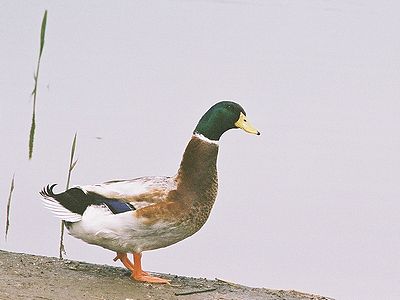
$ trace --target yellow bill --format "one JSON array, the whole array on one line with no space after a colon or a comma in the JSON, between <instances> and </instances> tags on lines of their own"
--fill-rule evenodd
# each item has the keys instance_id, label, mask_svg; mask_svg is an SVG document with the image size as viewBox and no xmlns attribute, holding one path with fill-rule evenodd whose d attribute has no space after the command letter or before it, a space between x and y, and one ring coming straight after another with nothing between
<instances>
[{"instance_id":1,"label":"yellow bill","mask_svg":"<svg viewBox=\"0 0 400 300\"><path fill-rule=\"evenodd\" d=\"M247 121L247 117L241 111L238 121L235 122L235 126L238 128L240 128L249 133L254 134L260 135L260 133L252 124Z\"/></svg>"}]
</instances>

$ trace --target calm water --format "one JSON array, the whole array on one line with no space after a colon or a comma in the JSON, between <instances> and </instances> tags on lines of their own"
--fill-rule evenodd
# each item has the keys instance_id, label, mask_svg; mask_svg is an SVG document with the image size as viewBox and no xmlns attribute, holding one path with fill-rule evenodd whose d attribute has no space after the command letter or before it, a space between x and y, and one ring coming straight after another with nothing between
<instances>
[{"instance_id":1,"label":"calm water","mask_svg":"<svg viewBox=\"0 0 400 300\"><path fill-rule=\"evenodd\" d=\"M143 264L149 270L193 276L224 279L253 286L314 292L340 299L395 299L400 297L400 226L398 220L400 209L400 158L399 114L400 52L398 2L392 1L196 1L120 2L116 4L94 1L65 3L50 1L35 3L3 2L0 6L1 67L0 78L1 101L0 126L2 153L0 160L0 209L3 223L11 176L15 171L15 185L8 242L0 239L1 249L54 256L58 255L59 222L41 206L38 193L45 184L58 182L60 191L65 186L70 148L74 132L78 132L77 156L79 160L72 176L72 184L91 184L113 179L132 178L145 175L172 175L176 172L185 146L200 116L218 99L234 99L244 106L250 119L263 134L259 137L247 135L240 131L228 132L221 141L219 161L220 187L218 199L208 222L201 231L189 239L165 249L144 253ZM49 14L45 49L42 58L37 109L37 128L33 159L28 161L28 137L32 107L30 98L39 45L40 21L46 8ZM67 258L114 265L112 252L66 237Z\"/></svg>"}]
</instances>

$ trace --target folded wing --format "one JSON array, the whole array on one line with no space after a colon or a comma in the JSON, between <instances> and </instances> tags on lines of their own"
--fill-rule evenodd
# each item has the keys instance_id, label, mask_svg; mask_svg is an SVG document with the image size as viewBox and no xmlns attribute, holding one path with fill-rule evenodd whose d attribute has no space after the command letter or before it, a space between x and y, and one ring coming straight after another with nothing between
<instances>
[{"instance_id":1,"label":"folded wing","mask_svg":"<svg viewBox=\"0 0 400 300\"><path fill-rule=\"evenodd\" d=\"M40 193L43 197L43 202L46 208L50 209L56 216L68 222L77 222L81 220L84 213L89 206L99 206L103 208L107 208L111 214L117 214L135 210L159 203L166 199L168 192L175 187L175 181L170 177L143 177L130 180L109 181L102 184L81 186L74 187L64 192L56 194L53 191L55 184L44 188Z\"/></svg>"}]
</instances>

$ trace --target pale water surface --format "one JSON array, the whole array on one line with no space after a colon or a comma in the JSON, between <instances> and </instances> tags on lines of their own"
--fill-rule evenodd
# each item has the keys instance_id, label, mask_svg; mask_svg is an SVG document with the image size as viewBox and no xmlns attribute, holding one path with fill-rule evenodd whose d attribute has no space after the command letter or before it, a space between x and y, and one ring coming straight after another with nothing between
<instances>
[{"instance_id":1,"label":"pale water surface","mask_svg":"<svg viewBox=\"0 0 400 300\"><path fill-rule=\"evenodd\" d=\"M78 131L77 153L79 160L72 176L72 184L90 184L118 178L131 178L146 175L174 175L183 151L195 125L206 109L219 99L235 99L244 106L250 119L263 132L259 138L239 131L229 132L222 138L219 157L220 189L217 201L208 223L195 236L173 246L144 254L143 265L148 270L212 278L216 277L253 286L299 290L318 293L340 299L400 299L400 293L400 133L400 5L398 1L282 1L171 1L24 1L3 1L0 5L0 124L1 148L0 189L1 233L3 237L5 209L11 178L15 171L15 188L8 241L0 240L1 249L54 256L58 254L59 221L41 206L38 192L46 183L60 183L59 190L65 187L70 147L74 133ZM31 114L30 95L38 52L40 23L45 9L48 9L48 27L41 68L37 112L37 130L33 160L28 162L28 137ZM113 253L68 237L66 244L69 259L112 264Z\"/></svg>"}]
</instances>

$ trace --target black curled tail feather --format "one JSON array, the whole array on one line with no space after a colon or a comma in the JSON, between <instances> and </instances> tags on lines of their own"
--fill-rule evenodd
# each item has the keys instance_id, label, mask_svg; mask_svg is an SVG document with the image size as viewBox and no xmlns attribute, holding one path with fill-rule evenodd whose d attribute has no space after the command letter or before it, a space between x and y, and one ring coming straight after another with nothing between
<instances>
[{"instance_id":1,"label":"black curled tail feather","mask_svg":"<svg viewBox=\"0 0 400 300\"><path fill-rule=\"evenodd\" d=\"M54 187L58 184L51 184L53 185L48 185L44 187L43 188L40 192L40 195L43 197L47 197L54 198L56 196L53 191Z\"/></svg>"},{"instance_id":2,"label":"black curled tail feather","mask_svg":"<svg viewBox=\"0 0 400 300\"><path fill-rule=\"evenodd\" d=\"M56 201L60 204L65 208L70 211L77 214L82 215L88 206L98 203L93 203L87 196L83 190L77 187L71 188L61 193L57 194L53 192L53 188L57 185L55 184L51 185L47 185L40 193L43 197L47 198L51 198L51 199Z\"/></svg>"},{"instance_id":3,"label":"black curled tail feather","mask_svg":"<svg viewBox=\"0 0 400 300\"><path fill-rule=\"evenodd\" d=\"M78 222L82 219L82 215L76 213L69 209L69 206L64 204L63 196L59 197L64 193L58 194L54 193L53 190L56 184L48 185L43 188L39 193L43 198L42 200L44 207L48 209L54 213L60 219L70 223Z\"/></svg>"}]
</instances>

